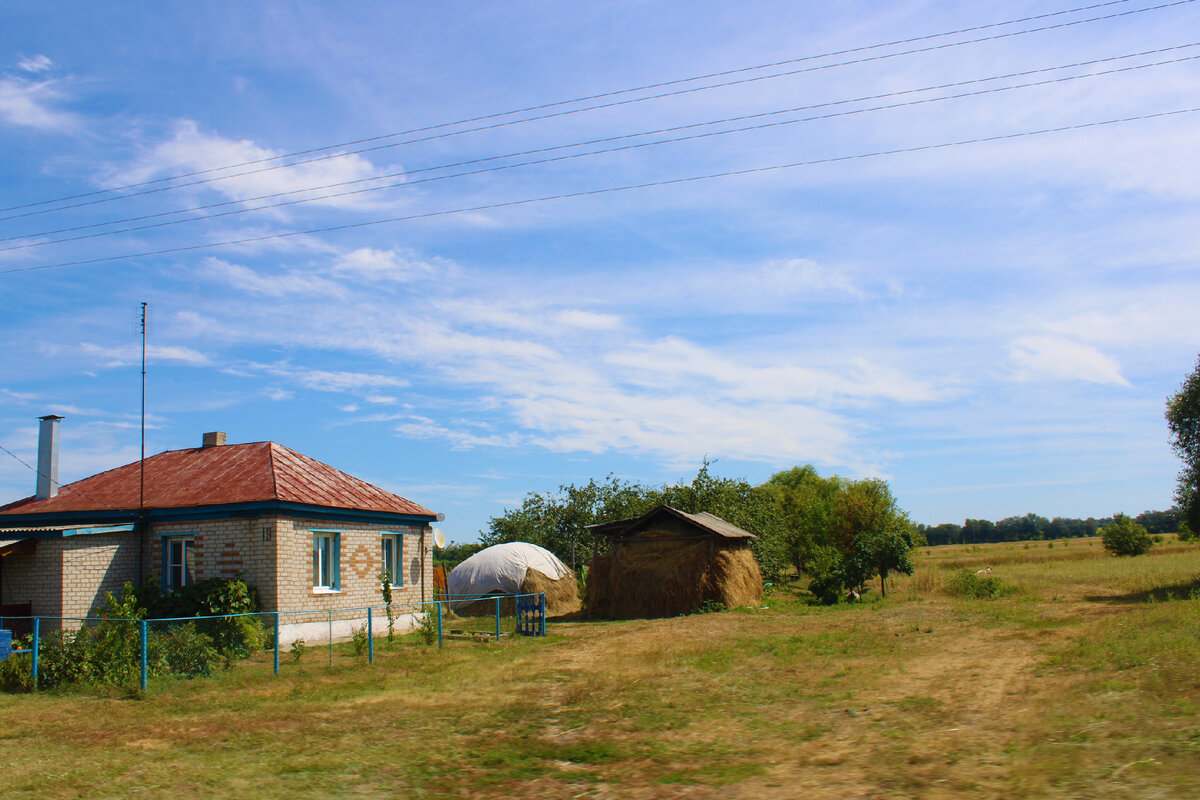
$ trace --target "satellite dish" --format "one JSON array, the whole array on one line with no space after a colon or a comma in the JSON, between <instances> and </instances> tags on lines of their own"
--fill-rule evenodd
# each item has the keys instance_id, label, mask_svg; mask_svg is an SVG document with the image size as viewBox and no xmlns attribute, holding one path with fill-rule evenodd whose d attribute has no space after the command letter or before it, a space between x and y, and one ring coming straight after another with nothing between
<instances>
[{"instance_id":1,"label":"satellite dish","mask_svg":"<svg viewBox=\"0 0 1200 800\"><path fill-rule=\"evenodd\" d=\"M433 528L433 539L435 546L440 549L445 547L446 541L444 534L440 528Z\"/></svg>"}]
</instances>

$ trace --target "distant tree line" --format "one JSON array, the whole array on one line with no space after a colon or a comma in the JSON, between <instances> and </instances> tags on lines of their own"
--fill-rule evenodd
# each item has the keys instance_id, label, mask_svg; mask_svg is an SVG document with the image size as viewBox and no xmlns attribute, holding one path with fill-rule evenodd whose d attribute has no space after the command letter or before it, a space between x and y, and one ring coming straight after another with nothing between
<instances>
[{"instance_id":1,"label":"distant tree line","mask_svg":"<svg viewBox=\"0 0 1200 800\"><path fill-rule=\"evenodd\" d=\"M1084 519L1060 517L1051 519L1032 513L1023 516L1006 518L995 522L984 519L966 519L963 524L946 523L934 526L917 525L928 545L977 544L1034 540L1052 540L1094 536L1113 522L1114 517ZM1166 511L1145 511L1132 519L1150 534L1178 533L1180 520L1178 509L1173 508Z\"/></svg>"}]
</instances>

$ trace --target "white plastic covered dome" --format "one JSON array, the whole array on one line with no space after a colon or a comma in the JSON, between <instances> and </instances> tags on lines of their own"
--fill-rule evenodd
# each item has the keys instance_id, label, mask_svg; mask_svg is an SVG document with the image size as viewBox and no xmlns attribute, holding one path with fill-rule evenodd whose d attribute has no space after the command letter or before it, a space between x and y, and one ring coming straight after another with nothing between
<instances>
[{"instance_id":1,"label":"white plastic covered dome","mask_svg":"<svg viewBox=\"0 0 1200 800\"><path fill-rule=\"evenodd\" d=\"M556 581L571 574L570 569L551 552L534 544L518 542L496 545L485 549L468 558L453 569L447 579L447 591L451 596L478 595L496 592L519 593L529 569L533 569Z\"/></svg>"}]
</instances>

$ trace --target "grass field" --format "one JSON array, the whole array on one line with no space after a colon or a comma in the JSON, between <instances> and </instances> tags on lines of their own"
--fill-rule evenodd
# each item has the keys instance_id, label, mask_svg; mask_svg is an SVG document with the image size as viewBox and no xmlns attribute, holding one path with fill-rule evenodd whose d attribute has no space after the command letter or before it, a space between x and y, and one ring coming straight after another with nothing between
<instances>
[{"instance_id":1,"label":"grass field","mask_svg":"<svg viewBox=\"0 0 1200 800\"><path fill-rule=\"evenodd\" d=\"M208 679L153 685L144 698L103 692L0 696L0 795L6 798L155 797L780 798L1194 798L1200 791L1200 547L1169 542L1137 559L1113 559L1093 540L921 549L917 572L890 585L887 599L830 608L812 607L784 590L768 596L767 608L651 621L552 624L547 639L379 649L373 666L341 653L330 671L324 651L312 651L275 678L261 661ZM949 594L956 571L989 568L1003 590L997 600L967 599Z\"/></svg>"}]
</instances>

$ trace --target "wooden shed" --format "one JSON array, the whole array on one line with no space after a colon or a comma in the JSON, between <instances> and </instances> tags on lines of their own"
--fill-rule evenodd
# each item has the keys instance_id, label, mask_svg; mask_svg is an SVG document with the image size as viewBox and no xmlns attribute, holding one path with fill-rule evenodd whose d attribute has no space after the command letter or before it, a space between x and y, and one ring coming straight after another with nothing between
<instances>
[{"instance_id":1,"label":"wooden shed","mask_svg":"<svg viewBox=\"0 0 1200 800\"><path fill-rule=\"evenodd\" d=\"M594 557L588 573L584 605L587 616L597 618L638 618L667 617L694 612L709 600L730 608L760 604L762 595L762 574L748 545L756 536L710 513L689 514L662 504L642 516L588 526L598 541L609 541L609 553Z\"/></svg>"}]
</instances>

